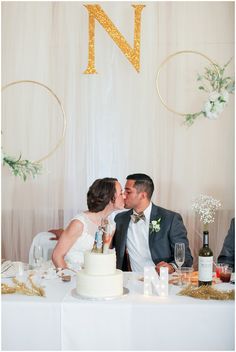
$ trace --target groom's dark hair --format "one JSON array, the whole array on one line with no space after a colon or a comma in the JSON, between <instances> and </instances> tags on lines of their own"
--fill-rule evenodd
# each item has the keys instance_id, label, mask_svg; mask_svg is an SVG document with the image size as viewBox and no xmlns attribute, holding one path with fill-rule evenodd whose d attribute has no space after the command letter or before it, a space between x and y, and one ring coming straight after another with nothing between
<instances>
[{"instance_id":1,"label":"groom's dark hair","mask_svg":"<svg viewBox=\"0 0 236 352\"><path fill-rule=\"evenodd\" d=\"M138 174L132 174L127 176L126 179L129 180L133 180L135 181L134 186L137 190L139 192L146 192L147 194L148 199L151 199L154 189L154 184L152 180L148 175L140 173L136 173Z\"/></svg>"},{"instance_id":2,"label":"groom's dark hair","mask_svg":"<svg viewBox=\"0 0 236 352\"><path fill-rule=\"evenodd\" d=\"M101 211L108 205L110 201L115 202L116 187L115 186L116 181L119 181L115 178L110 178L106 177L108 178L98 179L93 182L93 183L90 187L87 193L87 203L89 211L97 213L97 212Z\"/></svg>"}]
</instances>

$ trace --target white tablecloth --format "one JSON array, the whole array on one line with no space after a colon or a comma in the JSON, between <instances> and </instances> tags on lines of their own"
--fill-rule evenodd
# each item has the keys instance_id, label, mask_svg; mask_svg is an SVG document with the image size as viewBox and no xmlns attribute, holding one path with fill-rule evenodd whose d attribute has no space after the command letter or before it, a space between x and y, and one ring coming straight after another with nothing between
<instances>
[{"instance_id":1,"label":"white tablecloth","mask_svg":"<svg viewBox=\"0 0 236 352\"><path fill-rule=\"evenodd\" d=\"M45 281L47 298L43 298L18 295L3 295L2 300L2 350L171 350L225 350L234 350L234 301L203 301L181 296L176 296L177 287L171 286L169 298L161 298L156 296L148 297L143 296L143 283L137 280L137 275L126 273L124 285L129 289L129 294L121 298L109 301L95 301L76 298L71 293L76 284L74 280L70 283L64 283L57 279Z\"/></svg>"},{"instance_id":2,"label":"white tablecloth","mask_svg":"<svg viewBox=\"0 0 236 352\"><path fill-rule=\"evenodd\" d=\"M43 280L46 292L46 297L29 296L14 294L2 295L2 350L61 350L61 307L63 299L69 288L70 284L62 282L58 279L54 279L52 280ZM8 282L11 280L4 280L1 282Z\"/></svg>"}]
</instances>

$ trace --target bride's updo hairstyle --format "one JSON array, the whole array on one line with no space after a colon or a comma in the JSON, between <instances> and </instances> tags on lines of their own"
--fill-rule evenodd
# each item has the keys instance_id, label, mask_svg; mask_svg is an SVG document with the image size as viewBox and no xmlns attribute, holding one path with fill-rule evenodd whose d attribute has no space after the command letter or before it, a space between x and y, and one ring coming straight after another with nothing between
<instances>
[{"instance_id":1,"label":"bride's updo hairstyle","mask_svg":"<svg viewBox=\"0 0 236 352\"><path fill-rule=\"evenodd\" d=\"M93 184L90 187L87 194L87 204L89 211L93 212L97 212L101 211L108 205L110 201L115 202L116 187L115 186L116 181L119 181L115 178L102 178L104 179L99 179L95 180Z\"/></svg>"}]
</instances>

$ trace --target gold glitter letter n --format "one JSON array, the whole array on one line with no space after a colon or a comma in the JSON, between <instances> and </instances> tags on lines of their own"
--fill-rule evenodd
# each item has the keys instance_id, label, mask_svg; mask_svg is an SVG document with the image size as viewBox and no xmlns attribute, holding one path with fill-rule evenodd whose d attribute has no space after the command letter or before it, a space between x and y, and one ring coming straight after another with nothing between
<instances>
[{"instance_id":1,"label":"gold glitter letter n","mask_svg":"<svg viewBox=\"0 0 236 352\"><path fill-rule=\"evenodd\" d=\"M140 42L141 20L141 13L145 5L131 5L135 9L134 28L134 47L132 48L128 43L124 37L102 9L100 5L84 5L87 9L89 13L89 45L88 49L89 53L88 62L88 66L84 73L87 74L92 74L97 73L95 66L95 18L107 32L113 40L121 50L137 71L138 73L140 69Z\"/></svg>"}]
</instances>

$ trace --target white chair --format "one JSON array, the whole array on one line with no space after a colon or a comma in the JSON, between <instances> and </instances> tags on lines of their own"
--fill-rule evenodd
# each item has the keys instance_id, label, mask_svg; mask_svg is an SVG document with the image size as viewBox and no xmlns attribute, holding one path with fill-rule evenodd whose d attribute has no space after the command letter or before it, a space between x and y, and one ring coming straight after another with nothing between
<instances>
[{"instance_id":1,"label":"white chair","mask_svg":"<svg viewBox=\"0 0 236 352\"><path fill-rule=\"evenodd\" d=\"M44 261L48 261L51 260L52 253L57 243L57 241L55 240L51 240L49 239L56 236L53 233L49 232L40 232L34 237L30 248L29 255L29 264L31 265L35 265L35 261L33 255L34 246L39 245L42 247L43 251L43 259Z\"/></svg>"}]
</instances>

